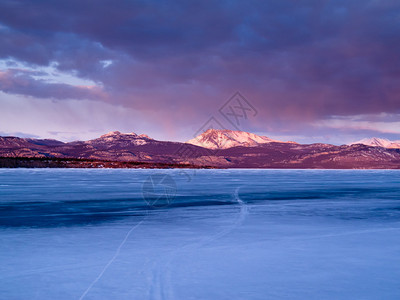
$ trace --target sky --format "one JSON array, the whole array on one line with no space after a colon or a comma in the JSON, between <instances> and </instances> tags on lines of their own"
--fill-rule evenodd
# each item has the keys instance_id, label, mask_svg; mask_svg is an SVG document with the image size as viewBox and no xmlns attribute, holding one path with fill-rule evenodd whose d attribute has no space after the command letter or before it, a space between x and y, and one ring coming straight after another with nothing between
<instances>
[{"instance_id":1,"label":"sky","mask_svg":"<svg viewBox=\"0 0 400 300\"><path fill-rule=\"evenodd\" d=\"M172 0L165 1L73 0L64 1L40 0L31 1L1 0L0 5L0 135L57 139L65 141L94 138L110 131L144 133L156 139L182 141L191 139L194 135L215 124L222 128L247 131L278 139L309 143L318 142L342 144L373 136L400 140L400 2L396 0L322 0L206 1Z\"/></svg>"}]
</instances>

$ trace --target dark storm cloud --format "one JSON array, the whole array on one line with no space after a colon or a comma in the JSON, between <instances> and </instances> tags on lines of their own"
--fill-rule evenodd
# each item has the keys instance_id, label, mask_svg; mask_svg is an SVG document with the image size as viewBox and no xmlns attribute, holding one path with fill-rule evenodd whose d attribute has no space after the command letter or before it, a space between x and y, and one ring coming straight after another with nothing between
<instances>
[{"instance_id":1,"label":"dark storm cloud","mask_svg":"<svg viewBox=\"0 0 400 300\"><path fill-rule=\"evenodd\" d=\"M35 65L47 65L56 61L61 71L74 71L80 77L102 83L113 102L140 109L164 111L164 119L183 115L177 123L192 120L201 120L237 90L246 95L264 118L258 122L275 129L295 121L311 121L336 116L400 112L400 5L399 1L320 1L182 1L7 1L0 2L0 57L13 59ZM58 96L58 89L32 80L24 91L38 97ZM102 59L114 62L106 68L101 64Z\"/></svg>"}]
</instances>

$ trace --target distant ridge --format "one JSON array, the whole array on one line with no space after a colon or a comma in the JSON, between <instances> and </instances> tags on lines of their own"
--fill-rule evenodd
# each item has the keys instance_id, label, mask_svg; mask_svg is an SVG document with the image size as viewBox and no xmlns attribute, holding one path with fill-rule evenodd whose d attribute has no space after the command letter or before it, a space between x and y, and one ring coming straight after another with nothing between
<instances>
[{"instance_id":1,"label":"distant ridge","mask_svg":"<svg viewBox=\"0 0 400 300\"><path fill-rule=\"evenodd\" d=\"M125 133L114 131L103 135L98 138L86 141L77 141L65 143L54 140L44 139L33 139L13 137L0 137L0 156L2 163L0 167L64 167L93 168L122 167L137 168L143 163L142 167L151 168L177 168L181 167L200 168L204 167L221 168L277 168L288 169L292 168L335 169L400 169L400 149L393 149L395 142L375 139L356 143L352 145L345 145L339 146L327 144L300 144L292 142L283 142L246 132L226 130L208 130L188 143L155 140L143 134Z\"/></svg>"},{"instance_id":2,"label":"distant ridge","mask_svg":"<svg viewBox=\"0 0 400 300\"><path fill-rule=\"evenodd\" d=\"M400 149L400 142L399 140L395 141L391 141L387 139L372 137L374 138L366 138L356 142L351 143L350 145L359 144L361 144L376 147L391 148Z\"/></svg>"}]
</instances>

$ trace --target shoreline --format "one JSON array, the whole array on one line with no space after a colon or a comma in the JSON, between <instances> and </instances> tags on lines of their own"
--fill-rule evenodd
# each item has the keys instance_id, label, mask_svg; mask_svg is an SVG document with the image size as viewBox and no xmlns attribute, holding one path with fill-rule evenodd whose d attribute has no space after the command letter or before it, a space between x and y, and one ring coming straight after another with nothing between
<instances>
[{"instance_id":1,"label":"shoreline","mask_svg":"<svg viewBox=\"0 0 400 300\"><path fill-rule=\"evenodd\" d=\"M21 168L34 169L107 169L158 169L162 170L167 169L204 169L227 170L400 170L400 166L386 167L309 167L287 166L283 166L263 167L257 168L253 166L248 168L240 166L234 167L198 166L200 165L166 163L138 162L99 160L73 158L35 157L0 157L0 169L17 169Z\"/></svg>"}]
</instances>

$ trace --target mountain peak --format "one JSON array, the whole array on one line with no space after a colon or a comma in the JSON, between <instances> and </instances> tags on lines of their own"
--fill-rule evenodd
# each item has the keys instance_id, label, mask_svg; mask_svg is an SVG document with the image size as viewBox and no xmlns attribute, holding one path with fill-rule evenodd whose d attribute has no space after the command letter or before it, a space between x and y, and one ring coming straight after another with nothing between
<instances>
[{"instance_id":1,"label":"mountain peak","mask_svg":"<svg viewBox=\"0 0 400 300\"><path fill-rule=\"evenodd\" d=\"M153 140L150 137L144 134L138 135L134 132L130 133L122 133L119 131L113 131L106 134L99 136L101 137L87 142L91 144L95 143L106 144L115 143L128 145L131 144L138 145L142 145L147 144L149 140Z\"/></svg>"},{"instance_id":2,"label":"mountain peak","mask_svg":"<svg viewBox=\"0 0 400 300\"><path fill-rule=\"evenodd\" d=\"M260 136L255 134L242 131L237 131L226 129L209 129L204 132L193 139L187 141L187 143L211 149L225 149L240 146L248 147L252 147L267 143L276 142L285 143L280 141L274 140L265 136Z\"/></svg>"},{"instance_id":3,"label":"mountain peak","mask_svg":"<svg viewBox=\"0 0 400 300\"><path fill-rule=\"evenodd\" d=\"M111 137L114 136L121 135L121 132L119 131L113 131L109 132L103 135L101 135L101 138Z\"/></svg>"},{"instance_id":4,"label":"mountain peak","mask_svg":"<svg viewBox=\"0 0 400 300\"><path fill-rule=\"evenodd\" d=\"M381 138L373 137L371 138L366 138L356 142L350 143L350 145L359 144L361 144L375 147L392 148L400 148L400 142L399 140L393 141L387 139Z\"/></svg>"},{"instance_id":5,"label":"mountain peak","mask_svg":"<svg viewBox=\"0 0 400 300\"><path fill-rule=\"evenodd\" d=\"M122 133L119 131L112 131L100 136L100 138L116 137L121 136L130 136L137 137L135 136L141 137L145 137L149 138L148 136L143 134L139 136L135 133L134 132L128 133Z\"/></svg>"}]
</instances>

